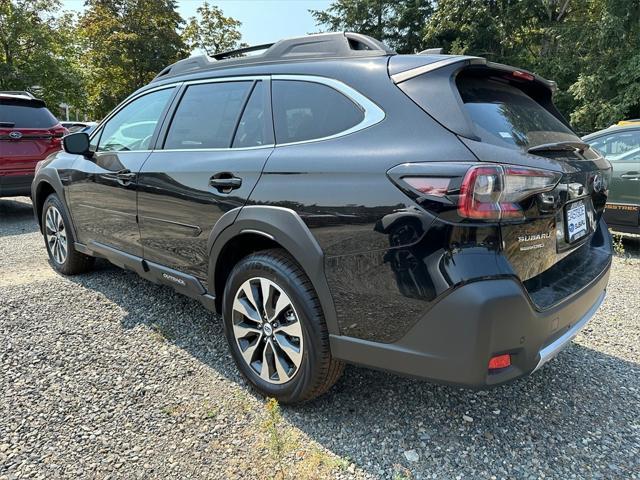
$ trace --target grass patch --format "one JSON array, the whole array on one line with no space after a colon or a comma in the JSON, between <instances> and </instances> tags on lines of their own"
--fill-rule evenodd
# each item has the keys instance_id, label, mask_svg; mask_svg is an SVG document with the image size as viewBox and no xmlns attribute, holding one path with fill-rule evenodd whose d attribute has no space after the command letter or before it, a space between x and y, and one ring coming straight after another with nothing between
<instances>
[{"instance_id":1,"label":"grass patch","mask_svg":"<svg viewBox=\"0 0 640 480\"><path fill-rule=\"evenodd\" d=\"M160 342L171 341L175 340L175 335L173 331L166 326L154 323L150 326L152 331L151 335L154 340Z\"/></svg>"}]
</instances>

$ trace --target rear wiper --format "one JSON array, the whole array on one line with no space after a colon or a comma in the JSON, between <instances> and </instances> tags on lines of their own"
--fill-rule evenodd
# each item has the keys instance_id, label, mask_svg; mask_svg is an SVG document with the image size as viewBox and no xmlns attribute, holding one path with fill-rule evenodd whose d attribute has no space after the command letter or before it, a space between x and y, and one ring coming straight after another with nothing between
<instances>
[{"instance_id":1,"label":"rear wiper","mask_svg":"<svg viewBox=\"0 0 640 480\"><path fill-rule=\"evenodd\" d=\"M8 122L0 121L0 127L8 128L12 128L15 126L15 122Z\"/></svg>"},{"instance_id":2,"label":"rear wiper","mask_svg":"<svg viewBox=\"0 0 640 480\"><path fill-rule=\"evenodd\" d=\"M581 154L585 149L589 148L589 144L577 140L575 141L562 141L551 143L542 144L537 146L532 147L527 150L528 153L534 153L552 151L577 151Z\"/></svg>"}]
</instances>

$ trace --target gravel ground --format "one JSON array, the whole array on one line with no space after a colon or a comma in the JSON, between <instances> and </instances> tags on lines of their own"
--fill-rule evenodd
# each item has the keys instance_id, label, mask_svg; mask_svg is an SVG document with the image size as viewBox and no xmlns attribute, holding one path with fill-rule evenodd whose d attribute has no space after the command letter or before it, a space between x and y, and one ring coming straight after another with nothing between
<instances>
[{"instance_id":1,"label":"gravel ground","mask_svg":"<svg viewBox=\"0 0 640 480\"><path fill-rule=\"evenodd\" d=\"M254 396L240 378L226 349L220 321L194 302L102 262L92 274L63 278L51 270L27 199L0 200L0 424L0 478L395 478L571 478L640 479L640 239L625 240L626 254L615 257L608 298L595 319L559 357L533 376L489 391L474 392L417 381L350 366L328 395L301 407L270 410L264 399Z\"/></svg>"}]
</instances>

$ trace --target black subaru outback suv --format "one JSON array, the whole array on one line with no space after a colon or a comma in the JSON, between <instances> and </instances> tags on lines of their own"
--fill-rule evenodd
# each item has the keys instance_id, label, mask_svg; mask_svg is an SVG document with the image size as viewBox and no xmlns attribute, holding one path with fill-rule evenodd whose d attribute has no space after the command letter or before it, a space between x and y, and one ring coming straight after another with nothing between
<instances>
[{"instance_id":1,"label":"black subaru outback suv","mask_svg":"<svg viewBox=\"0 0 640 480\"><path fill-rule=\"evenodd\" d=\"M531 73L474 57L431 54L399 55L372 38L350 32L309 36L209 57L189 58L165 68L152 82L127 98L90 136L79 132L63 138L65 151L52 156L40 167L32 187L34 206L53 267L64 274L84 273L98 256L201 301L208 308L221 313L231 354L247 381L259 391L287 403L308 400L330 389L348 362L452 384L479 387L507 382L541 368L585 326L604 299L611 261L611 242L602 216L611 169L606 159L579 139L552 103L554 84ZM263 54L242 55L259 47Z\"/></svg>"}]
</instances>

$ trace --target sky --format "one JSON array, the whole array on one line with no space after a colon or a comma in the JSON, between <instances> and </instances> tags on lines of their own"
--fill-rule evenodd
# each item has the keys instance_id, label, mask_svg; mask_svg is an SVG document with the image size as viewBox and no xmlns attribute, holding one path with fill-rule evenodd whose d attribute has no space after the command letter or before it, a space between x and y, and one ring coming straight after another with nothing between
<instances>
[{"instance_id":1,"label":"sky","mask_svg":"<svg viewBox=\"0 0 640 480\"><path fill-rule=\"evenodd\" d=\"M218 1L210 0L209 3L219 6L226 16L230 16L242 22L241 32L243 36L242 40L250 45L254 45L273 42L283 38L308 34L319 30L308 9L321 10L326 9L330 4L331 0L230 0ZM178 0L178 10L184 20L196 15L196 9L202 4L204 0ZM68 10L82 11L84 7L84 0L63 0L63 9Z\"/></svg>"}]
</instances>

